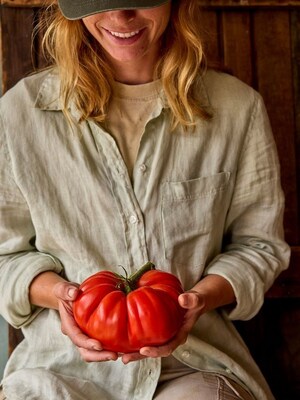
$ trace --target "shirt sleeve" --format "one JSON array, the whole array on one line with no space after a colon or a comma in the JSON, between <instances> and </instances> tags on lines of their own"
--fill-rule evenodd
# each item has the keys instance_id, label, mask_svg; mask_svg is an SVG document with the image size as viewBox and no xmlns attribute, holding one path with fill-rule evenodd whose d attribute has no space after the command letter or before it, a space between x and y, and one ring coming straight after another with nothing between
<instances>
[{"instance_id":1,"label":"shirt sleeve","mask_svg":"<svg viewBox=\"0 0 300 400\"><path fill-rule=\"evenodd\" d=\"M236 175L235 188L226 221L223 252L212 261L205 270L205 274L217 274L222 276L230 282L234 290L236 298L236 305L229 314L229 318L245 320L252 318L259 310L264 300L264 294L269 289L280 272L288 267L290 250L284 239L283 221L284 199L280 181L280 170L276 147L266 110L262 98L258 94L253 108L244 148L241 154Z\"/></svg>"},{"instance_id":2,"label":"shirt sleeve","mask_svg":"<svg viewBox=\"0 0 300 400\"><path fill-rule=\"evenodd\" d=\"M30 304L29 297L29 287L33 279L42 272L51 270L57 273L61 273L63 268L60 262L51 255L42 253L37 251L34 244L35 240L35 232L31 217L29 208L22 194L14 180L13 169L5 139L5 134L2 120L0 119L0 291L1 295L0 304L0 312L5 319L13 326L18 328L31 322L42 309Z\"/></svg>"}]
</instances>

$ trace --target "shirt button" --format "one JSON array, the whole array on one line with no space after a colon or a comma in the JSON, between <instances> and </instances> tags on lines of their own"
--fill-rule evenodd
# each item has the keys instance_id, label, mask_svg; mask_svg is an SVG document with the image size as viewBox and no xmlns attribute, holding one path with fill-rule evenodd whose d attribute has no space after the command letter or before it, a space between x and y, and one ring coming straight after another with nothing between
<instances>
[{"instance_id":1,"label":"shirt button","mask_svg":"<svg viewBox=\"0 0 300 400\"><path fill-rule=\"evenodd\" d=\"M138 220L136 216L135 215L131 215L129 218L129 222L132 224L138 223L137 222Z\"/></svg>"},{"instance_id":2,"label":"shirt button","mask_svg":"<svg viewBox=\"0 0 300 400\"><path fill-rule=\"evenodd\" d=\"M185 358L189 358L190 354L191 353L187 350L185 350L182 354L183 357Z\"/></svg>"},{"instance_id":3,"label":"shirt button","mask_svg":"<svg viewBox=\"0 0 300 400\"><path fill-rule=\"evenodd\" d=\"M141 172L145 172L147 170L147 166L145 164L141 164L139 167L139 169Z\"/></svg>"},{"instance_id":4,"label":"shirt button","mask_svg":"<svg viewBox=\"0 0 300 400\"><path fill-rule=\"evenodd\" d=\"M124 180L125 176L126 175L122 172L124 171L118 171L118 175L119 179L120 179Z\"/></svg>"},{"instance_id":5,"label":"shirt button","mask_svg":"<svg viewBox=\"0 0 300 400\"><path fill-rule=\"evenodd\" d=\"M231 374L231 370L228 368L226 368L225 371L229 374Z\"/></svg>"}]
</instances>

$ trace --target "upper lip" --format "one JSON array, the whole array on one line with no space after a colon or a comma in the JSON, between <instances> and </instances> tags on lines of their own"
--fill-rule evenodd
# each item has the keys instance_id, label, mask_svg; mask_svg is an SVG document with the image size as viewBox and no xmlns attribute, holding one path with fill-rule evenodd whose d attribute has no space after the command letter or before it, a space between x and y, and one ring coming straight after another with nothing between
<instances>
[{"instance_id":1,"label":"upper lip","mask_svg":"<svg viewBox=\"0 0 300 400\"><path fill-rule=\"evenodd\" d=\"M110 33L129 34L136 33L140 32L143 28L144 27L122 27L124 28L118 27L120 28L114 27L106 27L102 26L103 29Z\"/></svg>"}]
</instances>

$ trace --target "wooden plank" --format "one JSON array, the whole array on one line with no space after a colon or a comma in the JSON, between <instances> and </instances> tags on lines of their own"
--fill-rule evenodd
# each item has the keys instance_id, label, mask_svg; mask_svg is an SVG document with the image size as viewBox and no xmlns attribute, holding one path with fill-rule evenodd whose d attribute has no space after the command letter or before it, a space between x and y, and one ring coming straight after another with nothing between
<instances>
[{"instance_id":1,"label":"wooden plank","mask_svg":"<svg viewBox=\"0 0 300 400\"><path fill-rule=\"evenodd\" d=\"M47 66L47 60L46 60L42 51L42 42L45 29L44 23L35 33L32 45L32 51L34 58L34 65L36 69L41 69ZM35 26L39 24L41 16L41 10L39 9L34 9L34 24Z\"/></svg>"},{"instance_id":2,"label":"wooden plank","mask_svg":"<svg viewBox=\"0 0 300 400\"><path fill-rule=\"evenodd\" d=\"M299 220L297 197L297 178L296 163L295 140L295 125L292 70L290 36L290 23L288 11L260 11L255 12L253 23L253 31L257 80L257 86L258 90L262 95L266 103L278 149L281 165L282 183L286 198L285 223L286 238L290 245L297 245L299 242L299 225L295 222Z\"/></svg>"},{"instance_id":3,"label":"wooden plank","mask_svg":"<svg viewBox=\"0 0 300 400\"><path fill-rule=\"evenodd\" d=\"M29 73L33 71L33 64L31 56L31 41L32 29L34 22L34 14L33 10L29 8L25 9L19 9L2 7L0 10L1 14L2 57L3 76L2 79L2 89L3 93L12 86L20 79Z\"/></svg>"},{"instance_id":4,"label":"wooden plank","mask_svg":"<svg viewBox=\"0 0 300 400\"><path fill-rule=\"evenodd\" d=\"M215 12L215 10L211 11L211 10L206 9L201 11L201 31L204 50L208 65L213 66L220 65L222 58L220 42L220 37L219 22L218 13Z\"/></svg>"},{"instance_id":5,"label":"wooden plank","mask_svg":"<svg viewBox=\"0 0 300 400\"><path fill-rule=\"evenodd\" d=\"M251 24L249 12L241 11L243 12L238 11L234 12L228 11L222 13L223 43L224 63L234 75L249 85L253 85L252 65L251 32Z\"/></svg>"},{"instance_id":6,"label":"wooden plank","mask_svg":"<svg viewBox=\"0 0 300 400\"><path fill-rule=\"evenodd\" d=\"M206 7L213 8L223 8L221 9L230 8L244 8L253 7L257 8L268 7L268 8L273 7L287 8L288 7L300 7L300 0L271 0L267 1L259 0L200 0L200 4ZM45 1L41 0L2 0L1 4L6 6L15 7L40 7L45 5Z\"/></svg>"},{"instance_id":7,"label":"wooden plank","mask_svg":"<svg viewBox=\"0 0 300 400\"><path fill-rule=\"evenodd\" d=\"M10 355L17 345L22 341L24 337L21 330L20 329L16 329L11 326L8 327L9 333L9 339L8 337L9 343L9 347L8 351L9 355Z\"/></svg>"},{"instance_id":8,"label":"wooden plank","mask_svg":"<svg viewBox=\"0 0 300 400\"><path fill-rule=\"evenodd\" d=\"M260 8L271 8L276 7L274 8L300 7L300 0L271 0L267 1L261 0L201 0L199 1L202 6L214 8L223 8L221 9L230 8L247 8L251 7Z\"/></svg>"},{"instance_id":9,"label":"wooden plank","mask_svg":"<svg viewBox=\"0 0 300 400\"><path fill-rule=\"evenodd\" d=\"M1 0L1 5L5 6L14 7L40 7L45 5L46 1L40 0Z\"/></svg>"},{"instance_id":10,"label":"wooden plank","mask_svg":"<svg viewBox=\"0 0 300 400\"><path fill-rule=\"evenodd\" d=\"M293 79L294 97L295 122L296 128L296 136L295 145L297 157L297 165L298 187L298 208L300 211L300 146L300 11L293 11L291 14L291 35L292 51L293 73L294 81ZM299 227L300 225L300 215L298 215L298 221L295 221Z\"/></svg>"},{"instance_id":11,"label":"wooden plank","mask_svg":"<svg viewBox=\"0 0 300 400\"><path fill-rule=\"evenodd\" d=\"M267 299L259 313L255 317L248 321L238 321L234 322L239 331L249 348L252 355L262 371L272 390L276 400L295 400L299 398L300 390L300 305L300 299Z\"/></svg>"}]
</instances>

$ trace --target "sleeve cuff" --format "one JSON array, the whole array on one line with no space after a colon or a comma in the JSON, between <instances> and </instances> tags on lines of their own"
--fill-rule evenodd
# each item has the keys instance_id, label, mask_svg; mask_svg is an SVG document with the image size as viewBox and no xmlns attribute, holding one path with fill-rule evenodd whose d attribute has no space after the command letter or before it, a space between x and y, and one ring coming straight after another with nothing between
<instances>
[{"instance_id":1,"label":"sleeve cuff","mask_svg":"<svg viewBox=\"0 0 300 400\"><path fill-rule=\"evenodd\" d=\"M0 307L0 312L9 324L16 328L20 328L28 324L38 315L42 308L34 306L29 302L29 288L31 283L36 276L43 272L52 271L58 274L61 274L63 270L62 264L56 259L50 255L32 252L30 253L14 255L2 268L2 275L0 291L3 295Z\"/></svg>"}]
</instances>

